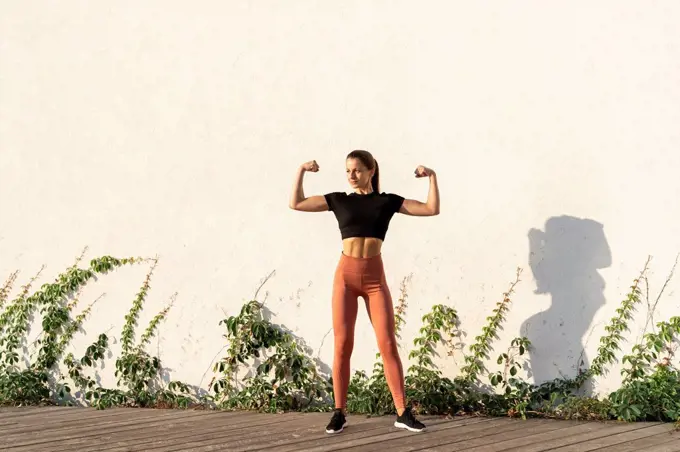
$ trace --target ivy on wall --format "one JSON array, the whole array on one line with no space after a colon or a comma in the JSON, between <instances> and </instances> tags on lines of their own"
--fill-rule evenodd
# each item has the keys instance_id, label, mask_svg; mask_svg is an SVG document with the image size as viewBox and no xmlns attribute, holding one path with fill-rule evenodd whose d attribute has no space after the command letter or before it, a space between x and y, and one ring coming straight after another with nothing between
<instances>
[{"instance_id":1,"label":"ivy on wall","mask_svg":"<svg viewBox=\"0 0 680 452\"><path fill-rule=\"evenodd\" d=\"M227 351L214 365L215 376L209 385L210 395L199 397L188 384L174 380L163 384L161 360L145 350L161 322L167 315L176 297L150 321L137 341L136 328L159 259L99 257L80 267L84 253L52 282L33 290L43 268L11 298L19 273L11 273L0 289L0 405L86 404L100 409L114 406L178 408L196 406L276 412L292 410L305 411L326 411L332 409L333 392L332 381L321 375L308 349L290 332L266 319L264 305L255 299L244 304L238 313L222 320ZM510 310L515 287L520 281L521 269L517 270L514 281L496 304L482 329L465 351L460 345L460 320L454 307L436 303L421 319L422 324L408 354L410 364L406 373L406 396L417 412L431 414L477 414L520 417L537 416L572 419L618 419L627 421L656 420L680 423L680 375L676 354L680 332L680 316L651 324L651 330L622 357L622 387L601 399L576 395L586 381L604 375L615 360L638 305L643 301L649 263L648 259L606 328L591 366L572 378L562 378L536 385L523 381L518 376L532 345L526 337L513 338L505 351L492 358L494 344ZM83 287L97 276L130 265L149 265L148 272L132 303L120 335L121 351L115 362L116 388L103 388L92 375L109 351L109 336L103 332L78 357L65 351L99 300L95 300L75 316ZM378 353L371 374L356 370L350 381L347 406L349 412L379 415L395 413L380 357ZM455 378L446 377L435 364L436 354L443 350L449 355L463 353L464 366ZM410 276L403 279L394 316L398 335L403 331ZM35 312L42 314L41 333L35 342L29 345L27 335ZM484 365L493 359L502 368L490 373Z\"/></svg>"}]
</instances>

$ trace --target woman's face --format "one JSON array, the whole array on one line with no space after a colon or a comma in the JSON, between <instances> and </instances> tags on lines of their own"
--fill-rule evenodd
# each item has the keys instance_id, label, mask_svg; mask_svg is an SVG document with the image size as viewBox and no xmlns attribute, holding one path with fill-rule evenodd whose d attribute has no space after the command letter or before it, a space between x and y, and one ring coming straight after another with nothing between
<instances>
[{"instance_id":1,"label":"woman's face","mask_svg":"<svg viewBox=\"0 0 680 452\"><path fill-rule=\"evenodd\" d=\"M346 172L348 181L353 188L366 188L370 186L371 180L375 170L370 170L358 159L350 158L346 160Z\"/></svg>"}]
</instances>

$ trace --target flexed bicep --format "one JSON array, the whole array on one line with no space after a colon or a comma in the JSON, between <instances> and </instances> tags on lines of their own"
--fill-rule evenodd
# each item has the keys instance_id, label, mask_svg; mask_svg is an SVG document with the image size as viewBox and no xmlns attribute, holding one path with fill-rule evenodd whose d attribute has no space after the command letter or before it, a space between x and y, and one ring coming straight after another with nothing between
<instances>
[{"instance_id":1,"label":"flexed bicep","mask_svg":"<svg viewBox=\"0 0 680 452\"><path fill-rule=\"evenodd\" d=\"M405 199L400 209L399 208L399 213L412 216L431 216L436 215L433 210L427 204L417 200L409 199Z\"/></svg>"},{"instance_id":2,"label":"flexed bicep","mask_svg":"<svg viewBox=\"0 0 680 452\"><path fill-rule=\"evenodd\" d=\"M416 168L415 173L415 177L420 178L425 177L429 177L429 188L427 200L426 202L410 199L405 199L399 210L400 213L413 216L434 216L439 214L440 210L439 192L436 174L432 169L425 167L421 165Z\"/></svg>"},{"instance_id":3,"label":"flexed bicep","mask_svg":"<svg viewBox=\"0 0 680 452\"><path fill-rule=\"evenodd\" d=\"M329 209L327 202L324 196L320 195L316 195L305 198L301 201L297 202L294 206L290 206L295 210L307 212L317 212L328 211Z\"/></svg>"},{"instance_id":4,"label":"flexed bicep","mask_svg":"<svg viewBox=\"0 0 680 452\"><path fill-rule=\"evenodd\" d=\"M311 172L319 172L319 167L315 160L311 161L303 164L297 170L293 187L289 201L289 207L294 210L309 212L318 212L330 210L329 209L325 196L318 195L309 197L304 196L303 181L304 173L308 171Z\"/></svg>"}]
</instances>

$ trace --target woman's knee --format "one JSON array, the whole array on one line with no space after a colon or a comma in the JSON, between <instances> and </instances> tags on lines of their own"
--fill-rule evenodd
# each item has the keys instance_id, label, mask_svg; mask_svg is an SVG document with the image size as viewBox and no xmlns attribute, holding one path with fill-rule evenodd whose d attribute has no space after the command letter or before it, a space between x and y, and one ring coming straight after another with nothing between
<instances>
[{"instance_id":1,"label":"woman's knee","mask_svg":"<svg viewBox=\"0 0 680 452\"><path fill-rule=\"evenodd\" d=\"M354 343L354 339L352 335L346 334L336 334L334 337L334 346L336 355L351 355L353 349Z\"/></svg>"},{"instance_id":2,"label":"woman's knee","mask_svg":"<svg viewBox=\"0 0 680 452\"><path fill-rule=\"evenodd\" d=\"M396 337L388 335L378 337L378 346L382 355L386 356L390 356L398 358L398 348L397 344Z\"/></svg>"}]
</instances>

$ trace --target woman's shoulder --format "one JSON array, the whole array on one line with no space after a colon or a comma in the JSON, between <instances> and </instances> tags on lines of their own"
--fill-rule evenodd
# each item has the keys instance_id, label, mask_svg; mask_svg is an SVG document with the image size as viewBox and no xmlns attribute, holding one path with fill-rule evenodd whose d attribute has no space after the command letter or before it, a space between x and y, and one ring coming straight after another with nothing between
<instances>
[{"instance_id":1,"label":"woman's shoulder","mask_svg":"<svg viewBox=\"0 0 680 452\"><path fill-rule=\"evenodd\" d=\"M349 195L345 192L338 191L336 192L329 192L323 195L327 198L331 198L335 199L344 198L348 196Z\"/></svg>"},{"instance_id":2,"label":"woman's shoulder","mask_svg":"<svg viewBox=\"0 0 680 452\"><path fill-rule=\"evenodd\" d=\"M344 204L347 197L347 194L344 192L330 192L323 195L330 211L334 211L337 206Z\"/></svg>"},{"instance_id":3,"label":"woman's shoulder","mask_svg":"<svg viewBox=\"0 0 680 452\"><path fill-rule=\"evenodd\" d=\"M383 193L382 196L384 197L386 205L390 206L390 210L396 213L400 210L405 200L404 197L396 193L391 193Z\"/></svg>"},{"instance_id":4,"label":"woman's shoulder","mask_svg":"<svg viewBox=\"0 0 680 452\"><path fill-rule=\"evenodd\" d=\"M397 193L388 192L385 192L381 193L381 197L382 196L389 199L402 200L404 199L404 197Z\"/></svg>"}]
</instances>

